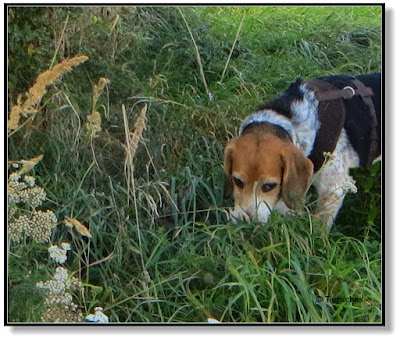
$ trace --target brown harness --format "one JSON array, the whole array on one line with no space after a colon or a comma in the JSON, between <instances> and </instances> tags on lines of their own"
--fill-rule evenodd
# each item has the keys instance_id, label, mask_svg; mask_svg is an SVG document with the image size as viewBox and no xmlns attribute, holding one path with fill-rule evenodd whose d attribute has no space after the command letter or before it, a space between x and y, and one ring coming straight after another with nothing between
<instances>
[{"instance_id":1,"label":"brown harness","mask_svg":"<svg viewBox=\"0 0 400 339\"><path fill-rule=\"evenodd\" d=\"M370 87L366 87L362 82L355 78L352 78L352 86L347 86L342 89L339 89L333 85L325 81L318 79L313 79L307 82L308 87L314 90L316 99L319 101L318 115L320 123L320 127L317 134L312 151L308 158L314 163L314 172L318 171L324 163L325 159L324 152L332 153L335 150L340 134L345 122L346 116L346 112L344 100L349 100L356 95L360 96L369 109L369 113L371 120L371 130L370 147L367 165L368 168L374 159L378 147L377 126L377 121L376 112L371 97L375 94Z\"/></svg>"}]
</instances>

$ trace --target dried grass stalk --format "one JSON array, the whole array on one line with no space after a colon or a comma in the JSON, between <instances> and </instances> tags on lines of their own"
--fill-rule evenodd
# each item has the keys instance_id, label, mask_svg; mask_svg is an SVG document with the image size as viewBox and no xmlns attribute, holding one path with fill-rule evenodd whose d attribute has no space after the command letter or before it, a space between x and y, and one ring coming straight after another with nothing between
<instances>
[{"instance_id":1,"label":"dried grass stalk","mask_svg":"<svg viewBox=\"0 0 400 339\"><path fill-rule=\"evenodd\" d=\"M134 157L137 150L140 138L142 137L143 131L146 127L146 122L147 104L145 104L136 120L134 125L135 129L134 133L129 133L127 141L127 152L129 152L131 160L132 158L132 161Z\"/></svg>"},{"instance_id":2,"label":"dried grass stalk","mask_svg":"<svg viewBox=\"0 0 400 339\"><path fill-rule=\"evenodd\" d=\"M87 116L87 124L86 126L93 136L95 136L97 132L101 131L101 117L100 113L96 110L97 101L105 87L110 81L109 79L101 77L98 82L98 84L93 85L93 101L92 114L91 114Z\"/></svg>"},{"instance_id":3,"label":"dried grass stalk","mask_svg":"<svg viewBox=\"0 0 400 339\"><path fill-rule=\"evenodd\" d=\"M207 83L202 63L201 58L198 47L195 40L189 25L181 9L178 6L178 11L179 11L184 21L194 46L196 53L197 62L198 64L201 77L206 91L208 95L210 101L213 100L213 95L209 89Z\"/></svg>"},{"instance_id":4,"label":"dried grass stalk","mask_svg":"<svg viewBox=\"0 0 400 339\"><path fill-rule=\"evenodd\" d=\"M138 147L139 142L144 130L146 127L146 122L147 104L145 104L135 122L135 130L133 133L129 130L127 114L124 105L122 105L122 109L124 121L126 144L122 146L124 147L126 155L125 160L125 173L127 184L127 200L129 205L129 198L130 190L131 186L134 187L134 169L133 160Z\"/></svg>"},{"instance_id":5,"label":"dried grass stalk","mask_svg":"<svg viewBox=\"0 0 400 339\"><path fill-rule=\"evenodd\" d=\"M241 31L244 20L248 11L244 12L241 20L237 30L235 38L230 51L227 61L226 61L224 69L222 73L220 82L221 84L223 80L231 58L236 44L239 37L240 31Z\"/></svg>"},{"instance_id":6,"label":"dried grass stalk","mask_svg":"<svg viewBox=\"0 0 400 339\"><path fill-rule=\"evenodd\" d=\"M17 172L16 173L20 175L29 171L36 166L37 163L42 160L43 156L43 154L42 154L38 156L30 159L28 160L20 160L19 162L23 165L19 171Z\"/></svg>"},{"instance_id":7,"label":"dried grass stalk","mask_svg":"<svg viewBox=\"0 0 400 339\"><path fill-rule=\"evenodd\" d=\"M18 103L12 107L9 117L8 124L8 130L18 129L21 116L26 117L37 112L38 111L36 107L46 92L47 92L46 87L51 84L60 76L65 73L70 71L74 67L84 62L89 58L85 55L81 55L65 60L53 67L53 68L42 73L37 78L35 84L31 87L26 95L27 97L23 104L20 96L18 102Z\"/></svg>"},{"instance_id":8,"label":"dried grass stalk","mask_svg":"<svg viewBox=\"0 0 400 339\"><path fill-rule=\"evenodd\" d=\"M96 109L96 105L99 97L107 84L110 83L110 80L106 78L102 77L99 80L97 85L94 85L93 90L93 107L92 111L94 111Z\"/></svg>"},{"instance_id":9,"label":"dried grass stalk","mask_svg":"<svg viewBox=\"0 0 400 339\"><path fill-rule=\"evenodd\" d=\"M146 127L146 122L147 104L145 104L141 110L140 113L135 122L135 131L132 133L130 132L128 124L128 120L124 104L122 108L124 122L126 142L124 146L126 154L125 165L124 167L127 184L127 204L129 207L130 197L130 192L132 187L133 199L134 203L139 244L140 252L140 257L142 265L143 270L145 273L145 266L143 257L142 252L142 245L139 219L138 216L138 208L137 203L135 186L134 169L133 160L138 147L139 142L142 136L143 132Z\"/></svg>"},{"instance_id":10,"label":"dried grass stalk","mask_svg":"<svg viewBox=\"0 0 400 339\"><path fill-rule=\"evenodd\" d=\"M86 126L89 131L91 131L92 135L95 136L97 132L100 132L101 130L101 116L99 112L97 111L93 111L92 114L88 115L87 118L87 124Z\"/></svg>"}]
</instances>

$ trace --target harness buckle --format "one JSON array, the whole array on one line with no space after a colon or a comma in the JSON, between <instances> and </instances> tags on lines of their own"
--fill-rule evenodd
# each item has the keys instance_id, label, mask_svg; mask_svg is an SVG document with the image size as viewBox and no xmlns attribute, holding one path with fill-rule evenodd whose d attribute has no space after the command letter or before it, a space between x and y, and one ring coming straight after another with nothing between
<instances>
[{"instance_id":1,"label":"harness buckle","mask_svg":"<svg viewBox=\"0 0 400 339\"><path fill-rule=\"evenodd\" d=\"M352 92L352 96L356 95L356 92L354 88L350 86L347 86L342 89L344 90L350 90Z\"/></svg>"}]
</instances>

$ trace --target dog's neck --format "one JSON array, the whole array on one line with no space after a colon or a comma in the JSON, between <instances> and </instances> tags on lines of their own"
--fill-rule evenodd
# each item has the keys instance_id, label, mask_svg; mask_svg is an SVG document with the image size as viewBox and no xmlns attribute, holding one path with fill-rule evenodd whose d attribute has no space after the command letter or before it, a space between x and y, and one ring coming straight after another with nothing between
<instances>
[{"instance_id":1,"label":"dog's neck","mask_svg":"<svg viewBox=\"0 0 400 339\"><path fill-rule=\"evenodd\" d=\"M287 131L281 127L277 125L265 122L255 122L251 124L250 124L242 131L241 136L243 136L249 133L254 133L258 135L262 140L266 134L273 135L277 137L282 140L286 140L287 142L292 143L291 137Z\"/></svg>"},{"instance_id":2,"label":"dog's neck","mask_svg":"<svg viewBox=\"0 0 400 339\"><path fill-rule=\"evenodd\" d=\"M241 135L245 132L249 130L252 126L259 125L269 125L277 127L274 129L269 128L270 130L274 130L275 133L281 134L282 132L286 132L293 144L298 147L298 139L290 121L290 120L283 116L278 114L274 111L270 110L263 110L252 114L245 118L240 127L239 131L239 135Z\"/></svg>"}]
</instances>

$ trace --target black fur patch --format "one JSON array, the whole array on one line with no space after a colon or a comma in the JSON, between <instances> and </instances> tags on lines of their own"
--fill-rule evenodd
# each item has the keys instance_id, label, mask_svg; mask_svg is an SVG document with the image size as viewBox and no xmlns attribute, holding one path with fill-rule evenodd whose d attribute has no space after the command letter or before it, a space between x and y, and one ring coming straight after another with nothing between
<instances>
[{"instance_id":1,"label":"black fur patch","mask_svg":"<svg viewBox=\"0 0 400 339\"><path fill-rule=\"evenodd\" d=\"M276 136L281 139L285 140L286 139L291 140L290 136L286 130L280 126L266 122L253 122L245 127L241 135L244 135L256 129L261 132L275 135Z\"/></svg>"},{"instance_id":2,"label":"black fur patch","mask_svg":"<svg viewBox=\"0 0 400 339\"><path fill-rule=\"evenodd\" d=\"M302 100L304 95L300 90L300 86L303 82L302 78L298 77L296 81L291 84L288 89L283 92L276 98L266 103L258 108L258 111L265 110L273 110L290 119L292 118L291 106L292 102Z\"/></svg>"}]
</instances>

